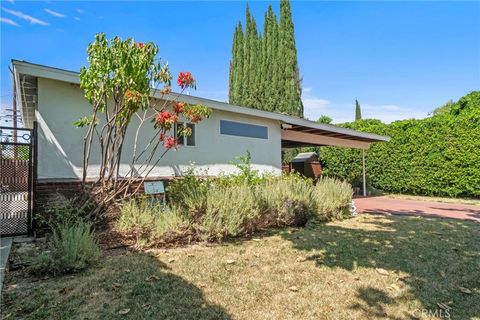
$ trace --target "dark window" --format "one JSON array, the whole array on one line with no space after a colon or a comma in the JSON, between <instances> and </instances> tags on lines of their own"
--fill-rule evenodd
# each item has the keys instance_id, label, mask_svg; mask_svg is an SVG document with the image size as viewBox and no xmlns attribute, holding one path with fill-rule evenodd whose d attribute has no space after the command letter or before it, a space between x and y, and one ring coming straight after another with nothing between
<instances>
[{"instance_id":1,"label":"dark window","mask_svg":"<svg viewBox=\"0 0 480 320\"><path fill-rule=\"evenodd\" d=\"M265 126L255 125L244 123L230 121L224 120L220 120L220 133L225 135L229 135L247 137L264 139L268 139L268 128Z\"/></svg>"},{"instance_id":2,"label":"dark window","mask_svg":"<svg viewBox=\"0 0 480 320\"><path fill-rule=\"evenodd\" d=\"M187 123L186 127L191 129L191 135L186 137L186 145L191 146L195 146L195 124L191 123Z\"/></svg>"}]
</instances>

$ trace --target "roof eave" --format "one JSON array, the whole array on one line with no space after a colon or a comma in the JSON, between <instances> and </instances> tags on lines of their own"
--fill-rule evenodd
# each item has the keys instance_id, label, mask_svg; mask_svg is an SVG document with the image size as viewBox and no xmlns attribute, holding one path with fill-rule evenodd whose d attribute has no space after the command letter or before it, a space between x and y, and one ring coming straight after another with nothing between
<instances>
[{"instance_id":1,"label":"roof eave","mask_svg":"<svg viewBox=\"0 0 480 320\"><path fill-rule=\"evenodd\" d=\"M350 129L328 124L323 124L301 118L288 115L229 104L224 102L177 93L173 93L165 95L161 94L157 89L152 88L151 95L154 98L169 100L175 100L179 98L189 103L196 104L204 104L214 109L253 116L280 121L287 124L303 126L332 132L371 140L370 142L376 142L389 141L390 137L361 132ZM14 67L19 74L27 74L38 77L52 79L76 84L80 84L79 73L71 71L23 61L12 59L12 63Z\"/></svg>"}]
</instances>

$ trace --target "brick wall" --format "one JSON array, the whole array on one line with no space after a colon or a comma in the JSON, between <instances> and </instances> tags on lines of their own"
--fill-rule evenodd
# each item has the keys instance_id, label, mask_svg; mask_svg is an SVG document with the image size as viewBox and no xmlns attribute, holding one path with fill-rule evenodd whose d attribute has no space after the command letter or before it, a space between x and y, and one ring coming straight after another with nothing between
<instances>
[{"instance_id":1,"label":"brick wall","mask_svg":"<svg viewBox=\"0 0 480 320\"><path fill-rule=\"evenodd\" d=\"M35 198L35 212L39 212L51 201L59 194L69 198L77 197L81 196L83 192L80 180L64 179L41 179L37 181L37 186ZM166 187L169 181L173 177L152 177L145 180L146 181L164 181ZM137 187L141 180L139 179L131 184L130 187L132 189ZM143 183L139 190L140 194L144 192ZM87 183L87 186L92 184L93 180Z\"/></svg>"}]
</instances>

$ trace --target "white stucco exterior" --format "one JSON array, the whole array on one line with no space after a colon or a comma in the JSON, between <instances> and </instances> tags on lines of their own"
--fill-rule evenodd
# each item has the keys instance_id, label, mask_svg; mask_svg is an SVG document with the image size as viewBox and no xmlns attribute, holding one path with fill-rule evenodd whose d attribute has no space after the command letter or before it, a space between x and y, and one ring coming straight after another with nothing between
<instances>
[{"instance_id":1,"label":"white stucco exterior","mask_svg":"<svg viewBox=\"0 0 480 320\"><path fill-rule=\"evenodd\" d=\"M154 168L149 175L159 177L180 175L193 161L198 172L213 175L226 174L236 171L236 167L229 163L237 157L246 154L247 149L251 154L252 167L262 172L269 172L277 174L281 173L281 127L278 120L262 118L221 110L212 110L212 116L196 125L196 146L181 146L178 151L172 150L167 153ZM92 110L90 105L85 99L82 91L78 85L52 79L38 78L38 101L35 116L38 126L38 179L53 178L57 179L70 178L78 178L82 177L83 139L86 129L76 128L72 123L82 117L90 115ZM228 120L264 126L268 127L268 139L253 138L225 135L220 134L220 120ZM130 170L130 165L134 144L134 137L139 122L135 120L130 124L124 147L120 170L120 175L126 175ZM143 150L142 144L148 143L154 133L153 124L147 120L140 131L138 150ZM93 178L98 174L99 153L92 150L88 176ZM156 154L153 163L164 151L163 146Z\"/></svg>"}]
</instances>

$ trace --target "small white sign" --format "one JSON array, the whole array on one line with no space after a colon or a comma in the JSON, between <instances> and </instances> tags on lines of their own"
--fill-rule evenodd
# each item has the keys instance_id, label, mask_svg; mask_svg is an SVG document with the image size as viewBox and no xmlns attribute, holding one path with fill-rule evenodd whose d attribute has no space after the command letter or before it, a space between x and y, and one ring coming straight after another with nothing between
<instances>
[{"instance_id":1,"label":"small white sign","mask_svg":"<svg viewBox=\"0 0 480 320\"><path fill-rule=\"evenodd\" d=\"M144 193L147 194L163 194L165 191L164 185L163 181L153 181L149 182L144 182Z\"/></svg>"}]
</instances>

